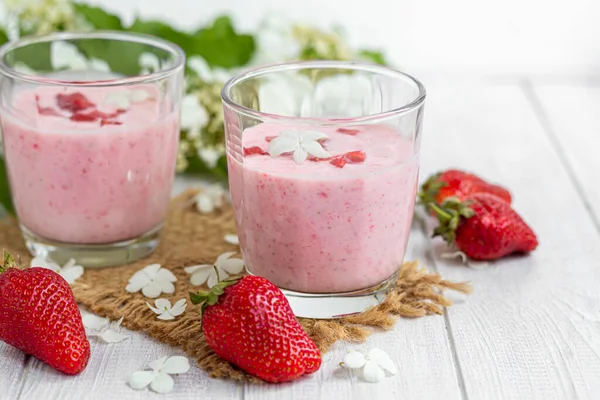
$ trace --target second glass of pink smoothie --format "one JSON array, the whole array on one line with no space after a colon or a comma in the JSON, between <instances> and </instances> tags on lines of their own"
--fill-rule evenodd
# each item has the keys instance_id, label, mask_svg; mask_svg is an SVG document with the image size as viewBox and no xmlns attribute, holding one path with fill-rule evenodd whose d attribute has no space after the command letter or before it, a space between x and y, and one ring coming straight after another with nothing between
<instances>
[{"instance_id":1,"label":"second glass of pink smoothie","mask_svg":"<svg viewBox=\"0 0 600 400\"><path fill-rule=\"evenodd\" d=\"M314 318L331 318L359 312L382 301L397 279L409 236L418 181L420 142L425 90L421 83L409 76L382 66L342 62L315 61L276 65L245 72L229 81L223 89L229 181L241 248L248 272L268 279L284 291L296 315Z\"/></svg>"},{"instance_id":2,"label":"second glass of pink smoothie","mask_svg":"<svg viewBox=\"0 0 600 400\"><path fill-rule=\"evenodd\" d=\"M13 201L26 243L32 255L46 257L61 264L72 258L85 267L121 265L148 255L156 248L168 208L174 176L179 136L179 108L182 91L185 56L177 46L157 38L141 35L108 32L66 33L22 39L3 46L0 52L0 116L4 153ZM153 60L152 66L148 66L147 58Z\"/></svg>"}]
</instances>

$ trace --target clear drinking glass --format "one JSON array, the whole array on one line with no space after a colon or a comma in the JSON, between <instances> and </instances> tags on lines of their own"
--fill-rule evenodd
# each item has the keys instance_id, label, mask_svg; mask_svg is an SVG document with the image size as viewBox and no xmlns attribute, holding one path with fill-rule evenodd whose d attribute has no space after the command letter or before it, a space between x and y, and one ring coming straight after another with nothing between
<instances>
[{"instance_id":1,"label":"clear drinking glass","mask_svg":"<svg viewBox=\"0 0 600 400\"><path fill-rule=\"evenodd\" d=\"M183 87L185 55L177 45L150 36L111 32L64 33L28 38L6 44L0 50L0 115L4 152L13 201L27 246L33 255L48 257L61 264L72 258L86 267L120 265L146 256L156 248L169 203L174 176L179 137L179 110Z\"/></svg>"},{"instance_id":2,"label":"clear drinking glass","mask_svg":"<svg viewBox=\"0 0 600 400\"><path fill-rule=\"evenodd\" d=\"M248 272L268 279L284 291L296 315L304 317L329 318L359 312L382 301L397 279L409 235L418 181L420 142L425 90L421 83L408 75L382 66L349 62L314 61L275 65L248 71L230 80L222 89L230 188L240 243Z\"/></svg>"}]
</instances>

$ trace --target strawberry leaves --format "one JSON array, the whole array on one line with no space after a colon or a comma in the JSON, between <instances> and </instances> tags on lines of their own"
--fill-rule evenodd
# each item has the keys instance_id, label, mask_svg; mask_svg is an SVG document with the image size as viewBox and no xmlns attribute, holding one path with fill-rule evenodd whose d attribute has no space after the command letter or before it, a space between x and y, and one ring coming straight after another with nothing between
<instances>
[{"instance_id":1,"label":"strawberry leaves","mask_svg":"<svg viewBox=\"0 0 600 400\"><path fill-rule=\"evenodd\" d=\"M444 238L449 243L454 243L456 238L456 230L463 218L468 219L475 215L474 209L468 207L473 203L469 201L463 202L456 198L448 198L439 206L434 203L428 203L429 207L434 211L439 221L439 226L434 229L433 237L440 236Z\"/></svg>"}]
</instances>

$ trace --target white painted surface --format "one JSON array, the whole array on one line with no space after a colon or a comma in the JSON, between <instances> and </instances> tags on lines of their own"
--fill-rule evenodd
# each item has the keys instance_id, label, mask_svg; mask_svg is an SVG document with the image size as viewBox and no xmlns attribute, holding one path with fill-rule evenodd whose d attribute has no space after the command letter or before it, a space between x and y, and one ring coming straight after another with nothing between
<instances>
[{"instance_id":1,"label":"white painted surface","mask_svg":"<svg viewBox=\"0 0 600 400\"><path fill-rule=\"evenodd\" d=\"M294 1L268 0L227 0L215 1L179 0L92 0L123 14L130 19L136 14L170 20L183 26L194 27L209 20L217 14L227 13L233 15L241 28L252 29L267 12L287 16L293 19L328 26L334 23L343 25L354 43L366 46L378 46L387 50L393 61L410 71L419 70L441 71L446 70L469 72L481 70L498 74L528 73L532 74L576 72L581 73L595 73L600 66L600 26L597 22L600 12L600 2L593 0L574 0L567 2L555 0L506 0L493 2L474 0L370 0L316 0Z\"/></svg>"}]
</instances>

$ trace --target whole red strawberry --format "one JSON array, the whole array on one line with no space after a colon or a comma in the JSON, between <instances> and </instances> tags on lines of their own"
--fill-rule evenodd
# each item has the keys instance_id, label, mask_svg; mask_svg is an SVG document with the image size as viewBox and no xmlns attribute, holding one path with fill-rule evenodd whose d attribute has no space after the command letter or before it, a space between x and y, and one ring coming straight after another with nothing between
<instances>
[{"instance_id":1,"label":"whole red strawberry","mask_svg":"<svg viewBox=\"0 0 600 400\"><path fill-rule=\"evenodd\" d=\"M477 193L486 193L495 195L510 204L512 200L510 192L506 189L498 185L492 184L473 174L458 170L452 169L431 176L422 186L419 195L420 199L423 204L427 204L433 202L437 204L442 204L445 199L453 197L463 200L468 196Z\"/></svg>"},{"instance_id":2,"label":"whole red strawberry","mask_svg":"<svg viewBox=\"0 0 600 400\"><path fill-rule=\"evenodd\" d=\"M35 267L23 270L15 268L14 259L6 252L0 268L0 340L33 356L66 374L73 375L80 373L87 365L90 355L90 345L86 337L80 312L68 283L58 274L48 269Z\"/></svg>"},{"instance_id":3,"label":"whole red strawberry","mask_svg":"<svg viewBox=\"0 0 600 400\"><path fill-rule=\"evenodd\" d=\"M538 244L537 237L532 230L509 204L497 196L485 193L477 193L466 197L464 203L456 198L448 198L439 206L432 203L432 207L441 224L434 230L434 236L441 236L449 243L453 243L470 258L481 260L494 260L515 253L527 253L535 250Z\"/></svg>"},{"instance_id":4,"label":"whole red strawberry","mask_svg":"<svg viewBox=\"0 0 600 400\"><path fill-rule=\"evenodd\" d=\"M246 276L238 280L223 281L212 288L210 292L190 293L192 302L196 304L203 303L202 328L207 344L218 356L240 368L250 374L266 381L275 383L291 381L305 374L311 374L318 370L321 364L321 356L317 347L305 332L296 319L287 300L281 291L264 277Z\"/></svg>"}]
</instances>

